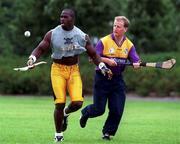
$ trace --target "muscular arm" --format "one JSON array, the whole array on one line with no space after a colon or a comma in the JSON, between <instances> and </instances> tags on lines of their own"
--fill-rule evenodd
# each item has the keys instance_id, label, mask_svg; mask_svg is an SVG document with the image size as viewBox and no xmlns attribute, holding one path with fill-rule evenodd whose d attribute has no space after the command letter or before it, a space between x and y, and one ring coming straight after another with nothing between
<instances>
[{"instance_id":1,"label":"muscular arm","mask_svg":"<svg viewBox=\"0 0 180 144\"><path fill-rule=\"evenodd\" d=\"M103 75L107 75L109 80L110 79L111 79L113 75L113 74L109 68L108 69L104 63L103 63L101 58L99 54L98 56L98 51L97 53L95 49L91 44L90 39L87 35L86 38L87 42L85 47L87 50L87 52L91 59L93 60L94 64L98 65L98 66L101 71Z\"/></svg>"},{"instance_id":2,"label":"muscular arm","mask_svg":"<svg viewBox=\"0 0 180 144\"><path fill-rule=\"evenodd\" d=\"M53 32L49 31L45 34L45 35L43 39L39 44L33 51L31 54L32 55L36 57L37 60L45 51L46 51L50 48L51 38L51 33Z\"/></svg>"},{"instance_id":3,"label":"muscular arm","mask_svg":"<svg viewBox=\"0 0 180 144\"><path fill-rule=\"evenodd\" d=\"M102 61L101 58L96 52L95 48L92 46L89 36L86 36L87 43L86 44L85 48L87 49L87 53L93 61L95 65L96 64L97 65Z\"/></svg>"}]
</instances>

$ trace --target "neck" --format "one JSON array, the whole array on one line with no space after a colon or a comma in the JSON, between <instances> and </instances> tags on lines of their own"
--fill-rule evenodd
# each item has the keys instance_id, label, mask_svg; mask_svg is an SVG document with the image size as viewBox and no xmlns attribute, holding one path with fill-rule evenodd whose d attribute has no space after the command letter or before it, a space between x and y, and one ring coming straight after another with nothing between
<instances>
[{"instance_id":1,"label":"neck","mask_svg":"<svg viewBox=\"0 0 180 144\"><path fill-rule=\"evenodd\" d=\"M75 26L67 27L62 26L63 29L67 31L69 31L73 29L74 27Z\"/></svg>"},{"instance_id":2,"label":"neck","mask_svg":"<svg viewBox=\"0 0 180 144\"><path fill-rule=\"evenodd\" d=\"M123 41L124 36L117 36L119 37L115 36L115 40L118 45L121 45Z\"/></svg>"},{"instance_id":3,"label":"neck","mask_svg":"<svg viewBox=\"0 0 180 144\"><path fill-rule=\"evenodd\" d=\"M114 35L115 37L115 39L119 40L123 39L123 35L118 35L120 36Z\"/></svg>"}]
</instances>

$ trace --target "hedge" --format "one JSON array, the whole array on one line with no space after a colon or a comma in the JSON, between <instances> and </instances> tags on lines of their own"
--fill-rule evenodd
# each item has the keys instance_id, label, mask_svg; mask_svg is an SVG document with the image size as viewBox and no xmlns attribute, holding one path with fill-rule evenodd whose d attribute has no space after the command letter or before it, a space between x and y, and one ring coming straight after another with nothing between
<instances>
[{"instance_id":1,"label":"hedge","mask_svg":"<svg viewBox=\"0 0 180 144\"><path fill-rule=\"evenodd\" d=\"M162 61L167 59L171 57L176 58L177 62L174 68L170 70L165 70L153 68L143 68L136 70L128 66L123 74L127 87L127 92L132 92L138 94L142 96L161 96L159 97L168 96L180 96L180 75L179 77L180 69L180 58L179 53L164 53L162 54L146 54L141 55L142 60L151 61ZM12 57L0 57L0 94L23 94L29 95L27 94L42 95L51 95L52 91L50 77L50 72L51 60L48 58L41 58L49 63L48 64L40 66L30 71L24 72L14 71L12 68L25 65L27 57L10 56ZM85 54L80 57L80 69L82 77L83 83L83 90L84 94L92 94L92 90L94 74L94 64L89 64L87 55Z\"/></svg>"}]
</instances>

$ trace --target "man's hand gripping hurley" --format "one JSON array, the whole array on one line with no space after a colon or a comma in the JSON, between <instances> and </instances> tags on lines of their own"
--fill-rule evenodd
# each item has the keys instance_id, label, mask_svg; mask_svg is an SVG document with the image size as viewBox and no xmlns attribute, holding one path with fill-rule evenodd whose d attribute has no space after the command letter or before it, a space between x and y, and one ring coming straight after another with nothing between
<instances>
[{"instance_id":1,"label":"man's hand gripping hurley","mask_svg":"<svg viewBox=\"0 0 180 144\"><path fill-rule=\"evenodd\" d=\"M24 67L14 68L15 71L26 71L30 69L32 69L39 65L48 63L44 61L39 61L41 62L33 63L30 65Z\"/></svg>"},{"instance_id":2,"label":"man's hand gripping hurley","mask_svg":"<svg viewBox=\"0 0 180 144\"><path fill-rule=\"evenodd\" d=\"M14 68L15 71L26 71L30 69L32 69L39 65L48 63L44 61L42 61L35 63L36 61L36 57L32 55L31 55L28 60L27 62L27 66L18 68Z\"/></svg>"}]
</instances>

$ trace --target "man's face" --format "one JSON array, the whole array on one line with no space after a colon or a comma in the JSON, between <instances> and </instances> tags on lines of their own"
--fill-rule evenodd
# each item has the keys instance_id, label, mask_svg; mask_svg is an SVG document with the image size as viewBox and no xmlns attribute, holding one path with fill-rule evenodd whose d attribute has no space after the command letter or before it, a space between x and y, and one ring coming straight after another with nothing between
<instances>
[{"instance_id":1,"label":"man's face","mask_svg":"<svg viewBox=\"0 0 180 144\"><path fill-rule=\"evenodd\" d=\"M117 21L115 19L113 27L113 32L116 37L119 37L124 35L124 34L127 30L128 29L124 27L124 21L123 20Z\"/></svg>"},{"instance_id":2,"label":"man's face","mask_svg":"<svg viewBox=\"0 0 180 144\"><path fill-rule=\"evenodd\" d=\"M64 10L64 12L63 10L60 16L60 22L62 26L65 30L68 30L72 28L74 24L74 20L71 15L69 11Z\"/></svg>"}]
</instances>

